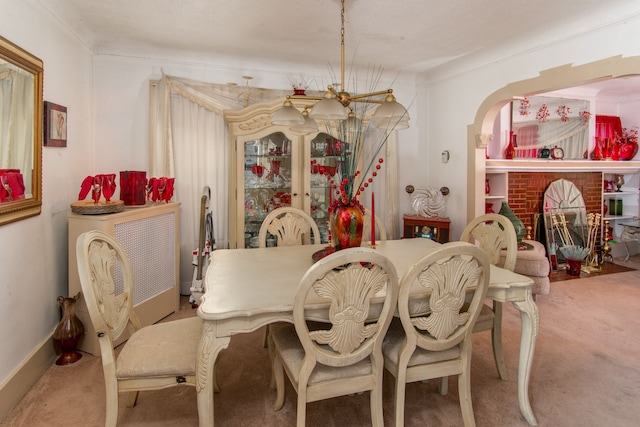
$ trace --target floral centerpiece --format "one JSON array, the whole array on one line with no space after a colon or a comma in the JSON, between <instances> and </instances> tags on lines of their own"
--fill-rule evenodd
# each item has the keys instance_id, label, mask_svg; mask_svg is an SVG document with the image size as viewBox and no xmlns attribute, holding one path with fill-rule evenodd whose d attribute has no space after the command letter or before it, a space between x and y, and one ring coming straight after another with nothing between
<instances>
[{"instance_id":1,"label":"floral centerpiece","mask_svg":"<svg viewBox=\"0 0 640 427\"><path fill-rule=\"evenodd\" d=\"M333 244L337 250L349 247L360 246L362 237L364 207L360 200L361 196L377 175L381 168L384 161L381 155L391 133L395 128L405 128L407 118L394 119L393 123L380 123L367 119L368 113L379 104L376 100L354 102L349 107L349 116L347 120L339 121L325 121L326 133L335 136L334 147L334 153L338 158L338 172L335 179L329 177L331 200L328 210L329 212ZM387 127L383 131L380 127Z\"/></svg>"}]
</instances>

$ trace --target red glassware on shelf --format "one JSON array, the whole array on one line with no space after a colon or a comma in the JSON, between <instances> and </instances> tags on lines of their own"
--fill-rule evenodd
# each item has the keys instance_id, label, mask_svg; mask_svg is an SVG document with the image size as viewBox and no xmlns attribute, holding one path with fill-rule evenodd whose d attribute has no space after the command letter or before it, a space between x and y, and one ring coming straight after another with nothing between
<instances>
[{"instance_id":1,"label":"red glassware on shelf","mask_svg":"<svg viewBox=\"0 0 640 427\"><path fill-rule=\"evenodd\" d=\"M601 138L596 136L595 141L595 145L593 150L590 155L591 160L601 160L603 159L603 155L601 145Z\"/></svg>"},{"instance_id":2,"label":"red glassware on shelf","mask_svg":"<svg viewBox=\"0 0 640 427\"><path fill-rule=\"evenodd\" d=\"M516 139L516 135L511 130L510 133L509 142L504 152L504 158L507 159L514 159L516 156L516 152L515 147L517 147Z\"/></svg>"},{"instance_id":3,"label":"red glassware on shelf","mask_svg":"<svg viewBox=\"0 0 640 427\"><path fill-rule=\"evenodd\" d=\"M625 161L632 160L638 152L638 144L636 140L630 139L620 139L617 144L619 160L623 160Z\"/></svg>"}]
</instances>

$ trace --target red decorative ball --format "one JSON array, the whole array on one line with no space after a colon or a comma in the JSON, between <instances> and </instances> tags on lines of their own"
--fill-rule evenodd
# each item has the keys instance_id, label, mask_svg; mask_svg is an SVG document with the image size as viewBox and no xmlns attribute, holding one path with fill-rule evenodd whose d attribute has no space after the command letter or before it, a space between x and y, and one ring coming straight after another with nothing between
<instances>
[{"instance_id":1,"label":"red decorative ball","mask_svg":"<svg viewBox=\"0 0 640 427\"><path fill-rule=\"evenodd\" d=\"M379 169L382 167L380 165L376 165L376 169L380 170Z\"/></svg>"},{"instance_id":2,"label":"red decorative ball","mask_svg":"<svg viewBox=\"0 0 640 427\"><path fill-rule=\"evenodd\" d=\"M373 180L373 178L369 178L368 181L370 184ZM366 186L366 183L365 184Z\"/></svg>"},{"instance_id":3,"label":"red decorative ball","mask_svg":"<svg viewBox=\"0 0 640 427\"><path fill-rule=\"evenodd\" d=\"M381 158L379 158L378 161L379 163L383 163L384 160Z\"/></svg>"},{"instance_id":4,"label":"red decorative ball","mask_svg":"<svg viewBox=\"0 0 640 427\"><path fill-rule=\"evenodd\" d=\"M377 176L377 172L375 170L373 173L372 171L372 176L375 177Z\"/></svg>"}]
</instances>

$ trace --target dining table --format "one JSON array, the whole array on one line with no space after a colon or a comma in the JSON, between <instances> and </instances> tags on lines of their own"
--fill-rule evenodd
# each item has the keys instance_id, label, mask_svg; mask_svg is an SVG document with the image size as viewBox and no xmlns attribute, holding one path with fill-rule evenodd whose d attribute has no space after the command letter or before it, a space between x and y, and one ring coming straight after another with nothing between
<instances>
[{"instance_id":1,"label":"dining table","mask_svg":"<svg viewBox=\"0 0 640 427\"><path fill-rule=\"evenodd\" d=\"M197 310L197 315L203 319L203 327L196 364L196 385L199 426L214 426L214 393L217 389L215 363L220 352L229 346L231 335L251 332L271 323L283 321L293 323L293 313L294 301L300 280L314 262L314 255L324 249L327 245L302 245L247 249L219 249L212 252L204 283L205 290ZM520 409L527 422L532 425L538 425L529 401L529 381L536 341L539 329L539 313L532 296L532 278L492 265L490 272L490 282L487 297L497 301L510 302L519 310L521 319L521 336L518 369L518 400ZM389 240L376 242L375 250L389 258L394 265L400 280L408 269L431 249L441 244L429 239L421 238Z\"/></svg>"}]
</instances>

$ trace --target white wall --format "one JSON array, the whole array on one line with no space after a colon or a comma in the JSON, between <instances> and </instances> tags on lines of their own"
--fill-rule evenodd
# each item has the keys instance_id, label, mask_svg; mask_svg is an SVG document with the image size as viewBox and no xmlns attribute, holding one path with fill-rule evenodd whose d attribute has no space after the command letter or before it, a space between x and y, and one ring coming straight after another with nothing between
<instances>
[{"instance_id":1,"label":"white wall","mask_svg":"<svg viewBox=\"0 0 640 427\"><path fill-rule=\"evenodd\" d=\"M67 214L70 202L76 199L82 174L93 169L93 67L91 54L52 18L31 0L0 0L0 34L44 61L44 100L68 107L68 148L43 148L43 202L41 215L0 227L0 340L3 344L0 353L0 385L4 383L35 349L51 335L59 320L59 311L56 299L59 295L67 296Z\"/></svg>"}]
</instances>

